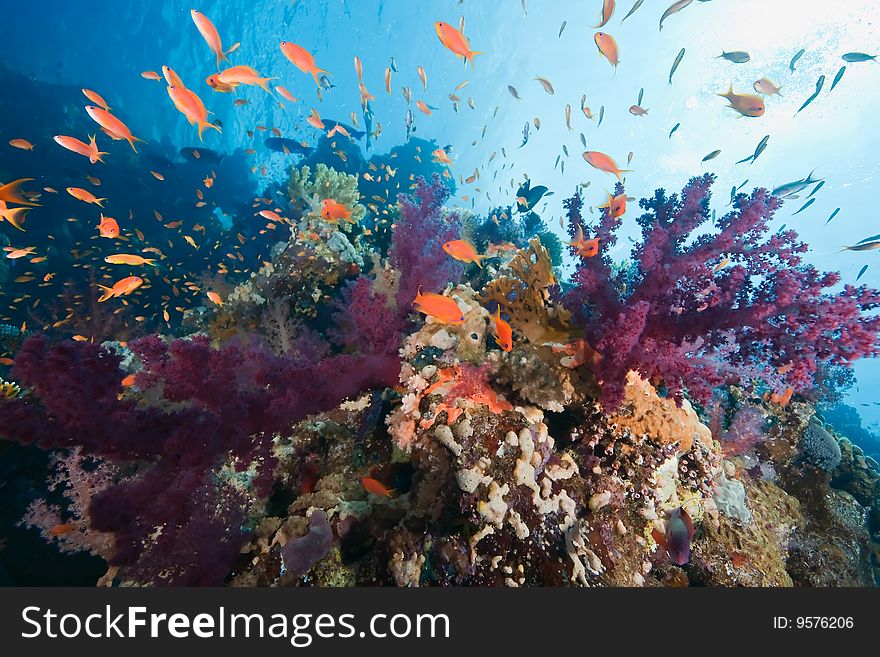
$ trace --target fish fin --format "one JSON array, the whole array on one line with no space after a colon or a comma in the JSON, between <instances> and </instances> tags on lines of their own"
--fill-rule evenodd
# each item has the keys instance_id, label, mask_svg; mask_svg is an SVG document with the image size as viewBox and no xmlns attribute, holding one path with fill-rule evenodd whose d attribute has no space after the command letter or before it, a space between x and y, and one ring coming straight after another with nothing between
<instances>
[{"instance_id":1,"label":"fish fin","mask_svg":"<svg viewBox=\"0 0 880 657\"><path fill-rule=\"evenodd\" d=\"M22 232L27 232L21 226L19 222L19 216L24 217L31 208L17 208L11 209L9 213L3 216L11 225Z\"/></svg>"},{"instance_id":2,"label":"fish fin","mask_svg":"<svg viewBox=\"0 0 880 657\"><path fill-rule=\"evenodd\" d=\"M667 548L667 541L665 535L657 529L655 528L651 530L651 535L652 537L661 549L666 550Z\"/></svg>"},{"instance_id":3,"label":"fish fin","mask_svg":"<svg viewBox=\"0 0 880 657\"><path fill-rule=\"evenodd\" d=\"M329 71L315 67L310 71L312 74L315 81L320 89L320 82L319 73L329 74Z\"/></svg>"},{"instance_id":4,"label":"fish fin","mask_svg":"<svg viewBox=\"0 0 880 657\"><path fill-rule=\"evenodd\" d=\"M258 78L257 84L267 92L272 93L267 84L268 81L274 80L279 78L273 77L267 78Z\"/></svg>"},{"instance_id":5,"label":"fish fin","mask_svg":"<svg viewBox=\"0 0 880 657\"><path fill-rule=\"evenodd\" d=\"M113 296L113 292L112 288L98 284L97 286L102 290L102 293L97 302L103 302L107 300Z\"/></svg>"},{"instance_id":6,"label":"fish fin","mask_svg":"<svg viewBox=\"0 0 880 657\"><path fill-rule=\"evenodd\" d=\"M103 208L103 202L107 200L106 196L105 198L97 198L95 201L95 202L99 207Z\"/></svg>"},{"instance_id":7,"label":"fish fin","mask_svg":"<svg viewBox=\"0 0 880 657\"><path fill-rule=\"evenodd\" d=\"M23 197L20 192L20 186L26 182L34 180L30 178L22 178L14 181L0 187L0 200L31 206L36 206L36 204Z\"/></svg>"},{"instance_id":8,"label":"fish fin","mask_svg":"<svg viewBox=\"0 0 880 657\"><path fill-rule=\"evenodd\" d=\"M471 64L472 68L474 67L473 58L476 54L477 55L485 54L480 51L469 51L469 54L465 56L465 60Z\"/></svg>"},{"instance_id":9,"label":"fish fin","mask_svg":"<svg viewBox=\"0 0 880 657\"><path fill-rule=\"evenodd\" d=\"M206 127L211 128L216 130L222 134L222 130L217 126L212 123L205 121L199 121L198 134L201 142L203 139L203 129Z\"/></svg>"}]
</instances>

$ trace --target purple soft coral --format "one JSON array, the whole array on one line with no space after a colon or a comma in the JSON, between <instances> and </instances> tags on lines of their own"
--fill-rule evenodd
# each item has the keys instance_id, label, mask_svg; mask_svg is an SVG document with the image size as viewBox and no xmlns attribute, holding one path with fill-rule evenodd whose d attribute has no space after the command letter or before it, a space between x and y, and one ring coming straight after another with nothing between
<instances>
[{"instance_id":1,"label":"purple soft coral","mask_svg":"<svg viewBox=\"0 0 880 657\"><path fill-rule=\"evenodd\" d=\"M336 310L333 314L334 327L327 332L332 340L352 348L363 354L377 354L394 353L399 349L403 325L402 314L399 310L389 305L392 301L382 294L374 292L371 278L361 275L343 287L339 298L334 301L333 305Z\"/></svg>"},{"instance_id":2,"label":"purple soft coral","mask_svg":"<svg viewBox=\"0 0 880 657\"><path fill-rule=\"evenodd\" d=\"M392 385L398 380L399 362L394 356L334 356L311 366L252 345L230 344L215 350L204 337L167 343L154 336L130 344L145 368L137 375L137 386L157 403L142 408L133 400L117 399L123 374L119 369L120 357L96 345L66 341L51 345L40 335L27 340L17 355L13 374L34 395L0 402L0 425L4 437L26 444L35 442L45 448L81 446L83 454L97 455L118 463L138 463L137 474L94 496L89 512L93 529L115 534L115 552L110 563L127 566L127 573L137 581L182 584L219 584L228 573L243 541L247 502L235 487L218 482L218 468L228 460L243 470L256 463L255 495L264 497L270 492L273 460L270 451L273 433L286 430L306 415L330 408L365 388Z\"/></svg>"},{"instance_id":3,"label":"purple soft coral","mask_svg":"<svg viewBox=\"0 0 880 657\"><path fill-rule=\"evenodd\" d=\"M714 387L757 368L798 391L810 386L819 363L846 364L857 358L880 355L880 318L868 313L880 307L880 291L846 285L842 291L831 294L824 291L838 284L838 274L820 272L800 260L807 247L792 230L767 235L773 213L780 203L764 189L736 196L733 210L716 222L717 231L694 238L693 233L709 219L709 189L715 177L708 174L690 180L680 197L658 190L653 198L639 202L645 213L638 219L644 239L633 248L631 266L615 268L608 254L620 222L604 211L593 236L600 238L601 256L580 261L565 302L584 331L586 339L601 355L601 362L593 368L602 388L602 402L611 409L621 402L627 371L634 370L680 399L685 391L697 401L708 402ZM572 234L582 222L580 198L577 194L566 202ZM615 194L624 192L618 184Z\"/></svg>"},{"instance_id":4,"label":"purple soft coral","mask_svg":"<svg viewBox=\"0 0 880 657\"><path fill-rule=\"evenodd\" d=\"M440 293L449 282L457 282L463 270L461 264L450 257L442 249L442 243L460 238L462 225L460 217L455 213L443 213L442 206L450 192L435 173L430 184L419 177L413 196L399 195L400 213L393 235L389 258L390 263L401 273L396 299L399 309L409 309L420 284L427 291Z\"/></svg>"}]
</instances>

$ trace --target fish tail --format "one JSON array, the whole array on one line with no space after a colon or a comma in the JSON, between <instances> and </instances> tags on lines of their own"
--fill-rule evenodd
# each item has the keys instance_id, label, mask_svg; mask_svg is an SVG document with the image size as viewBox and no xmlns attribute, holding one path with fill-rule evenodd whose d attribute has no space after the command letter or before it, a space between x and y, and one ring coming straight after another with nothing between
<instances>
[{"instance_id":1,"label":"fish tail","mask_svg":"<svg viewBox=\"0 0 880 657\"><path fill-rule=\"evenodd\" d=\"M272 93L268 86L267 82L272 80L279 79L275 77L269 77L267 78L257 78L257 84L267 92Z\"/></svg>"},{"instance_id":2,"label":"fish tail","mask_svg":"<svg viewBox=\"0 0 880 657\"><path fill-rule=\"evenodd\" d=\"M320 82L319 73L329 74L329 71L316 67L315 67L309 72L311 72L316 83L320 88Z\"/></svg>"},{"instance_id":3,"label":"fish tail","mask_svg":"<svg viewBox=\"0 0 880 657\"><path fill-rule=\"evenodd\" d=\"M150 266L156 266L156 260L154 259L144 259L144 263Z\"/></svg>"},{"instance_id":4,"label":"fish tail","mask_svg":"<svg viewBox=\"0 0 880 657\"><path fill-rule=\"evenodd\" d=\"M106 196L105 198L99 198L95 199L95 203L100 207L103 208L103 202L107 200Z\"/></svg>"},{"instance_id":5,"label":"fish tail","mask_svg":"<svg viewBox=\"0 0 880 657\"><path fill-rule=\"evenodd\" d=\"M224 52L220 49L219 51L215 53L216 57L216 66L219 71L221 61L230 61Z\"/></svg>"},{"instance_id":6,"label":"fish tail","mask_svg":"<svg viewBox=\"0 0 880 657\"><path fill-rule=\"evenodd\" d=\"M466 61L470 63L473 69L474 66L473 59L474 55L479 55L484 54L480 51L469 51L467 55L465 55L465 57Z\"/></svg>"},{"instance_id":7,"label":"fish tail","mask_svg":"<svg viewBox=\"0 0 880 657\"><path fill-rule=\"evenodd\" d=\"M20 226L20 216L22 219L31 208L17 208L12 210L7 214L2 215L11 225L22 232L27 232Z\"/></svg>"},{"instance_id":8,"label":"fish tail","mask_svg":"<svg viewBox=\"0 0 880 657\"><path fill-rule=\"evenodd\" d=\"M198 124L198 134L201 141L203 141L203 131L205 127L211 128L216 130L222 134L222 130L214 124L207 121L200 121Z\"/></svg>"},{"instance_id":9,"label":"fish tail","mask_svg":"<svg viewBox=\"0 0 880 657\"><path fill-rule=\"evenodd\" d=\"M97 302L103 302L113 297L113 292L112 288L108 287L98 284L97 287L101 289L102 293Z\"/></svg>"},{"instance_id":10,"label":"fish tail","mask_svg":"<svg viewBox=\"0 0 880 657\"><path fill-rule=\"evenodd\" d=\"M137 153L138 152L134 142L138 141L136 142L146 143L146 141L131 135L127 140L131 146L135 153Z\"/></svg>"}]
</instances>

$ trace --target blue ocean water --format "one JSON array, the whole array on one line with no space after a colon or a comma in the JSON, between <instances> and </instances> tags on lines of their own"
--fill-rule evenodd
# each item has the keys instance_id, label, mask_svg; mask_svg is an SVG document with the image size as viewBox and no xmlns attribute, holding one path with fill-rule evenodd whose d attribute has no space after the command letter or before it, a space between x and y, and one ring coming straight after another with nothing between
<instances>
[{"instance_id":1,"label":"blue ocean water","mask_svg":"<svg viewBox=\"0 0 880 657\"><path fill-rule=\"evenodd\" d=\"M193 4L172 0L13 3L2 1L7 23L0 45L0 60L8 80L30 80L32 86L5 85L0 120L0 180L27 177L59 190L88 174L101 177L117 218L127 210L117 199L128 192L153 205L166 222L196 202L192 194L206 174L215 173L216 216L230 223L271 182L285 180L296 158L264 148L263 135L249 136L257 125L276 128L286 138L314 142L315 131L304 121L312 109L349 124L352 111L363 122L353 58L360 57L375 119L383 130L371 147L380 154L407 140L406 108L414 114L415 136L449 146L457 181L480 168L483 185L460 185L453 203L480 214L513 198L509 180L527 176L557 192L539 207L544 220L560 234L561 201L580 183L590 181L587 204L602 202L611 180L583 163L581 133L590 149L612 154L620 164L632 153L626 191L633 197L649 196L655 188L677 189L701 169L718 174L713 207L722 212L731 186L776 186L814 174L826 182L810 208L793 217L805 199L789 200L773 221L795 228L812 247L807 259L821 269L840 271L844 282L854 282L863 265L869 266L859 282L880 286L876 252L841 252L841 248L876 233L876 182L880 168L880 133L873 127L880 96L877 62L849 63L836 89L829 89L845 52L875 53L880 44L880 2L857 0L823 3L752 0L697 2L657 25L666 2L649 0L621 23L633 3L621 1L607 29L620 43L620 64L616 69L600 56L592 40L601 2L439 0L415 3L402 0L356 1L206 0L197 7L215 23L226 47L242 44L229 58L275 78L300 99L292 104L251 86L230 95L214 93L203 81L216 70L213 56L189 16ZM111 152L107 165L92 167L55 147L51 136L95 130L83 113L82 86L100 92L156 159L139 161L124 142L98 141ZM204 144L168 99L164 84L140 76L172 65L200 94L224 132L207 131ZM74 240L67 218L96 223L97 215L68 198L31 213L38 239ZM183 147L207 148L225 157L210 167L186 167L174 183L174 194L187 187L187 206L178 205L151 175ZM766 114L759 119L740 118L716 95L730 86L746 92L763 76L781 86L781 95L768 98ZM847 395L867 426L880 421L875 391L880 380L878 362L867 359L856 364L857 384ZM312 52L334 86L323 91L282 56L278 41L295 41ZM482 52L471 68L440 44L431 25L438 20L464 26L473 48ZM11 324L30 319L16 291L4 290ZM407 104L401 92L403 86L434 109L429 117ZM138 179L115 180L113 161L123 161L141 173ZM771 135L766 150L753 164L735 164L752 153L764 135ZM748 51L751 61L740 65L718 57L724 51ZM814 102L794 116L824 74L825 86ZM34 152L12 149L6 142L21 137L35 144ZM595 115L604 107L602 125L580 112L582 95ZM383 76L394 58L393 94L385 94ZM628 112L643 88L645 117ZM686 54L669 84L670 66L682 47ZM82 268L57 273L58 278L88 275ZM529 142L520 148L524 123L531 125ZM535 79L538 75L552 82L552 96ZM788 64L800 48L805 51L792 72ZM634 221L624 223L623 235L637 233ZM565 105L572 106L571 130L566 126ZM427 72L426 90L416 71L420 65ZM703 165L700 160L715 149L722 153ZM63 176L42 179L47 166ZM629 243L619 240L620 257L625 257ZM20 237L5 225L5 239ZM455 112L448 95L461 97ZM489 159L503 148L508 156Z\"/></svg>"}]
</instances>

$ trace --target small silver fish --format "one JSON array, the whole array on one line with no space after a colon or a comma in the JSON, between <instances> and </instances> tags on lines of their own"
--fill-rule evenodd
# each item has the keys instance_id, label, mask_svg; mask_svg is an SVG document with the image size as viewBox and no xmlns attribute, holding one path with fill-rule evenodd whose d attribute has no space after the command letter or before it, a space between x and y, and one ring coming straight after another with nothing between
<instances>
[{"instance_id":1,"label":"small silver fish","mask_svg":"<svg viewBox=\"0 0 880 657\"><path fill-rule=\"evenodd\" d=\"M539 76L535 76L535 80L539 82L544 89L548 94L553 95L555 92L553 87L549 80Z\"/></svg>"},{"instance_id":2,"label":"small silver fish","mask_svg":"<svg viewBox=\"0 0 880 657\"><path fill-rule=\"evenodd\" d=\"M508 85L508 90L511 96L518 100L522 100L518 93L517 89L511 85Z\"/></svg>"},{"instance_id":3,"label":"small silver fish","mask_svg":"<svg viewBox=\"0 0 880 657\"><path fill-rule=\"evenodd\" d=\"M668 138L671 139L671 136L677 131L681 124L680 123L676 123L669 133Z\"/></svg>"},{"instance_id":4,"label":"small silver fish","mask_svg":"<svg viewBox=\"0 0 880 657\"><path fill-rule=\"evenodd\" d=\"M852 63L856 63L869 61L876 60L877 55L869 55L865 53L857 52L843 54L842 58L845 62Z\"/></svg>"},{"instance_id":5,"label":"small silver fish","mask_svg":"<svg viewBox=\"0 0 880 657\"><path fill-rule=\"evenodd\" d=\"M716 157L720 155L721 151L720 149L716 150L715 150L708 154L702 159L701 164L716 158Z\"/></svg>"},{"instance_id":6,"label":"small silver fish","mask_svg":"<svg viewBox=\"0 0 880 657\"><path fill-rule=\"evenodd\" d=\"M802 57L805 52L805 49L802 49L796 53L791 60L789 66L791 72L795 72L795 65L800 58Z\"/></svg>"},{"instance_id":7,"label":"small silver fish","mask_svg":"<svg viewBox=\"0 0 880 657\"><path fill-rule=\"evenodd\" d=\"M728 52L722 51L722 54L716 58L723 58L728 61L739 64L746 63L750 61L750 56L748 52L742 51L736 51Z\"/></svg>"},{"instance_id":8,"label":"small silver fish","mask_svg":"<svg viewBox=\"0 0 880 657\"><path fill-rule=\"evenodd\" d=\"M523 143L517 148L521 148L527 144L529 138L530 130L530 124L527 120L524 125L523 132Z\"/></svg>"},{"instance_id":9,"label":"small silver fish","mask_svg":"<svg viewBox=\"0 0 880 657\"><path fill-rule=\"evenodd\" d=\"M825 184L825 180L821 180L811 192L808 196L807 198L809 198L816 194L821 188Z\"/></svg>"},{"instance_id":10,"label":"small silver fish","mask_svg":"<svg viewBox=\"0 0 880 657\"><path fill-rule=\"evenodd\" d=\"M558 38L561 37L562 34L565 29L566 25L567 25L567 21L563 21L559 30L558 34Z\"/></svg>"},{"instance_id":11,"label":"small silver fish","mask_svg":"<svg viewBox=\"0 0 880 657\"><path fill-rule=\"evenodd\" d=\"M842 78L846 70L846 66L841 66L834 78L831 86L830 91L832 91Z\"/></svg>"},{"instance_id":12,"label":"small silver fish","mask_svg":"<svg viewBox=\"0 0 880 657\"><path fill-rule=\"evenodd\" d=\"M668 80L668 84L671 85L673 76L682 60L686 52L685 48L682 48L676 57L674 61L670 71Z\"/></svg>"},{"instance_id":13,"label":"small silver fish","mask_svg":"<svg viewBox=\"0 0 880 657\"><path fill-rule=\"evenodd\" d=\"M670 16L680 11L686 7L691 4L692 0L679 0L674 3L665 11L661 17L659 24L659 28L662 32L663 21Z\"/></svg>"},{"instance_id":14,"label":"small silver fish","mask_svg":"<svg viewBox=\"0 0 880 657\"><path fill-rule=\"evenodd\" d=\"M796 215L805 210L814 203L816 199L814 198L809 200L800 208L800 209L795 212L792 216Z\"/></svg>"},{"instance_id":15,"label":"small silver fish","mask_svg":"<svg viewBox=\"0 0 880 657\"><path fill-rule=\"evenodd\" d=\"M622 24L625 20L629 17L636 11L640 8L644 1L645 0L637 0L633 6L630 10L624 17L621 21Z\"/></svg>"}]
</instances>

